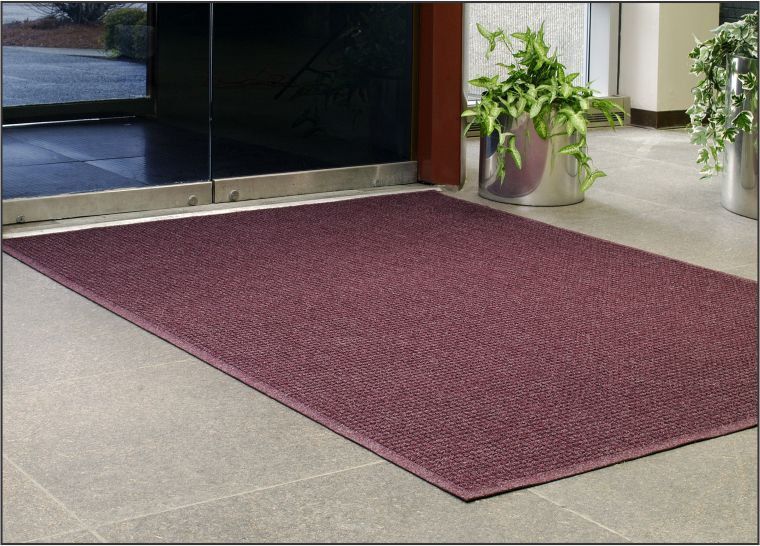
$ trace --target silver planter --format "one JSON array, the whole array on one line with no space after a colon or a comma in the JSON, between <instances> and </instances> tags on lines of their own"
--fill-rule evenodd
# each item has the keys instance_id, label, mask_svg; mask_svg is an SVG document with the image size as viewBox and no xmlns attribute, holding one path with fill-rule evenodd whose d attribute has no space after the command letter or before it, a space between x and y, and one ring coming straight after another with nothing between
<instances>
[{"instance_id":1,"label":"silver planter","mask_svg":"<svg viewBox=\"0 0 760 546\"><path fill-rule=\"evenodd\" d=\"M757 101L748 96L740 109L731 105L731 95L742 93L742 84L738 77L742 73L757 72L758 60L737 56L729 59L727 79L727 109L731 120L740 110L749 110L753 112L753 128L751 133L740 132L733 143L726 143L723 155L724 170L722 177L721 203L723 207L734 213L756 219L758 218L758 108Z\"/></svg>"},{"instance_id":2,"label":"silver planter","mask_svg":"<svg viewBox=\"0 0 760 546\"><path fill-rule=\"evenodd\" d=\"M554 206L575 204L583 201L584 195L580 190L577 161L573 157L557 153L561 148L578 141L577 135L570 136L562 135L545 140L540 138L536 132L532 121L526 114L518 118L505 118L501 120L505 129L516 135L516 145L522 157L522 168L519 170L508 153L505 158L505 176L502 183L497 174L497 153L498 135L495 131L491 136L481 136L480 143L479 174L479 195L490 200L521 205L540 206Z\"/></svg>"}]
</instances>

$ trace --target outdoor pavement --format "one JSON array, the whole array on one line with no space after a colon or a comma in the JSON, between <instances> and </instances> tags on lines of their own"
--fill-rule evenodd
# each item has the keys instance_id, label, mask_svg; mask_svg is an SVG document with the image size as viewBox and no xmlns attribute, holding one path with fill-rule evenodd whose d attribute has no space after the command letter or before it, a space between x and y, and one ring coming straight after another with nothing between
<instances>
[{"instance_id":1,"label":"outdoor pavement","mask_svg":"<svg viewBox=\"0 0 760 546\"><path fill-rule=\"evenodd\" d=\"M137 98L146 96L146 63L107 58L101 50L70 50L55 48L2 46L3 106L59 103L96 100Z\"/></svg>"},{"instance_id":2,"label":"outdoor pavement","mask_svg":"<svg viewBox=\"0 0 760 546\"><path fill-rule=\"evenodd\" d=\"M14 260L3 255L3 540L53 542L438 542L757 542L757 429L751 429L546 484L469 503L465 503L201 362ZM529 208L493 203L477 198L477 140L468 140L468 182L457 197L747 278L757 279L757 223L721 209L717 181L699 181L692 148L684 131L662 131L628 128L619 131L593 130L589 137L591 155L610 177L598 180L582 204L556 208ZM79 220L50 224L58 227L83 223ZM14 230L19 233L36 227L29 225Z\"/></svg>"}]
</instances>

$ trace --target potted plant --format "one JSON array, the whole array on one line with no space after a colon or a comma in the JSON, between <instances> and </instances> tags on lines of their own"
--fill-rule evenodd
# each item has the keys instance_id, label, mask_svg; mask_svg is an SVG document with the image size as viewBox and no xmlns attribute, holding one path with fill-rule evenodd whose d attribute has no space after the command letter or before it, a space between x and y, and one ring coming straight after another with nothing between
<instances>
[{"instance_id":1,"label":"potted plant","mask_svg":"<svg viewBox=\"0 0 760 546\"><path fill-rule=\"evenodd\" d=\"M714 36L703 42L698 42L689 55L693 61L691 72L701 78L693 92L693 104L687 111L690 117L691 142L699 146L697 161L703 179L722 173L721 203L726 209L744 216L758 219L758 98L757 83L758 15L757 10L734 23L726 23L713 30Z\"/></svg>"},{"instance_id":2,"label":"potted plant","mask_svg":"<svg viewBox=\"0 0 760 546\"><path fill-rule=\"evenodd\" d=\"M578 86L573 83L579 73L566 74L566 67L558 60L556 52L549 56L550 46L545 43L543 24L537 32L527 28L525 32L510 35L520 42L520 49L515 48L503 30L489 31L477 23L478 32L488 41L487 60L499 44L505 46L515 59L514 64L495 63L507 70L507 77L482 76L470 81L472 85L484 89L480 101L472 108L465 110L461 116L471 118L466 130L476 121L481 129L479 184L479 195L489 199L510 203L541 206L566 205L582 201L584 192L604 173L594 168L587 152L586 134L587 128L586 112L594 107L603 113L611 126L622 125L621 107L608 100L594 97L589 85Z\"/></svg>"}]
</instances>

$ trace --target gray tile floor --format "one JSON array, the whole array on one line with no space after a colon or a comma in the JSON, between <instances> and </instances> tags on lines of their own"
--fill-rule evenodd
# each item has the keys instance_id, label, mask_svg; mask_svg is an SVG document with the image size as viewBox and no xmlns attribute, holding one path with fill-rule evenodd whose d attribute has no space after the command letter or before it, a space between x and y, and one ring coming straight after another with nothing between
<instances>
[{"instance_id":1,"label":"gray tile floor","mask_svg":"<svg viewBox=\"0 0 760 546\"><path fill-rule=\"evenodd\" d=\"M547 484L470 503L462 502L225 375L11 259L3 255L3 449L3 541L68 542L431 541L568 542L757 542L757 432L755 428ZM589 135L591 153L610 177L599 180L581 205L548 209L526 208L481 201L475 189L477 141L468 141L468 182L458 197L744 277L757 279L757 223L722 210L716 181L699 181L692 161L694 153L684 132L627 128L614 133L598 130ZM81 224L82 220L50 223L52 227Z\"/></svg>"}]
</instances>

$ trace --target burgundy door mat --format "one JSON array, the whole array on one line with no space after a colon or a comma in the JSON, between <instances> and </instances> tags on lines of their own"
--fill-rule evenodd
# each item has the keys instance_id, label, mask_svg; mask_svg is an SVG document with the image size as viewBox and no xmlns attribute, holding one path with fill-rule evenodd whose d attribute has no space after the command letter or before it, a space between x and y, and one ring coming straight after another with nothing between
<instances>
[{"instance_id":1,"label":"burgundy door mat","mask_svg":"<svg viewBox=\"0 0 760 546\"><path fill-rule=\"evenodd\" d=\"M470 500L567 476L757 425L757 283L426 191L344 201L106 227L5 240L3 250L42 273L303 414L462 499Z\"/></svg>"}]
</instances>

